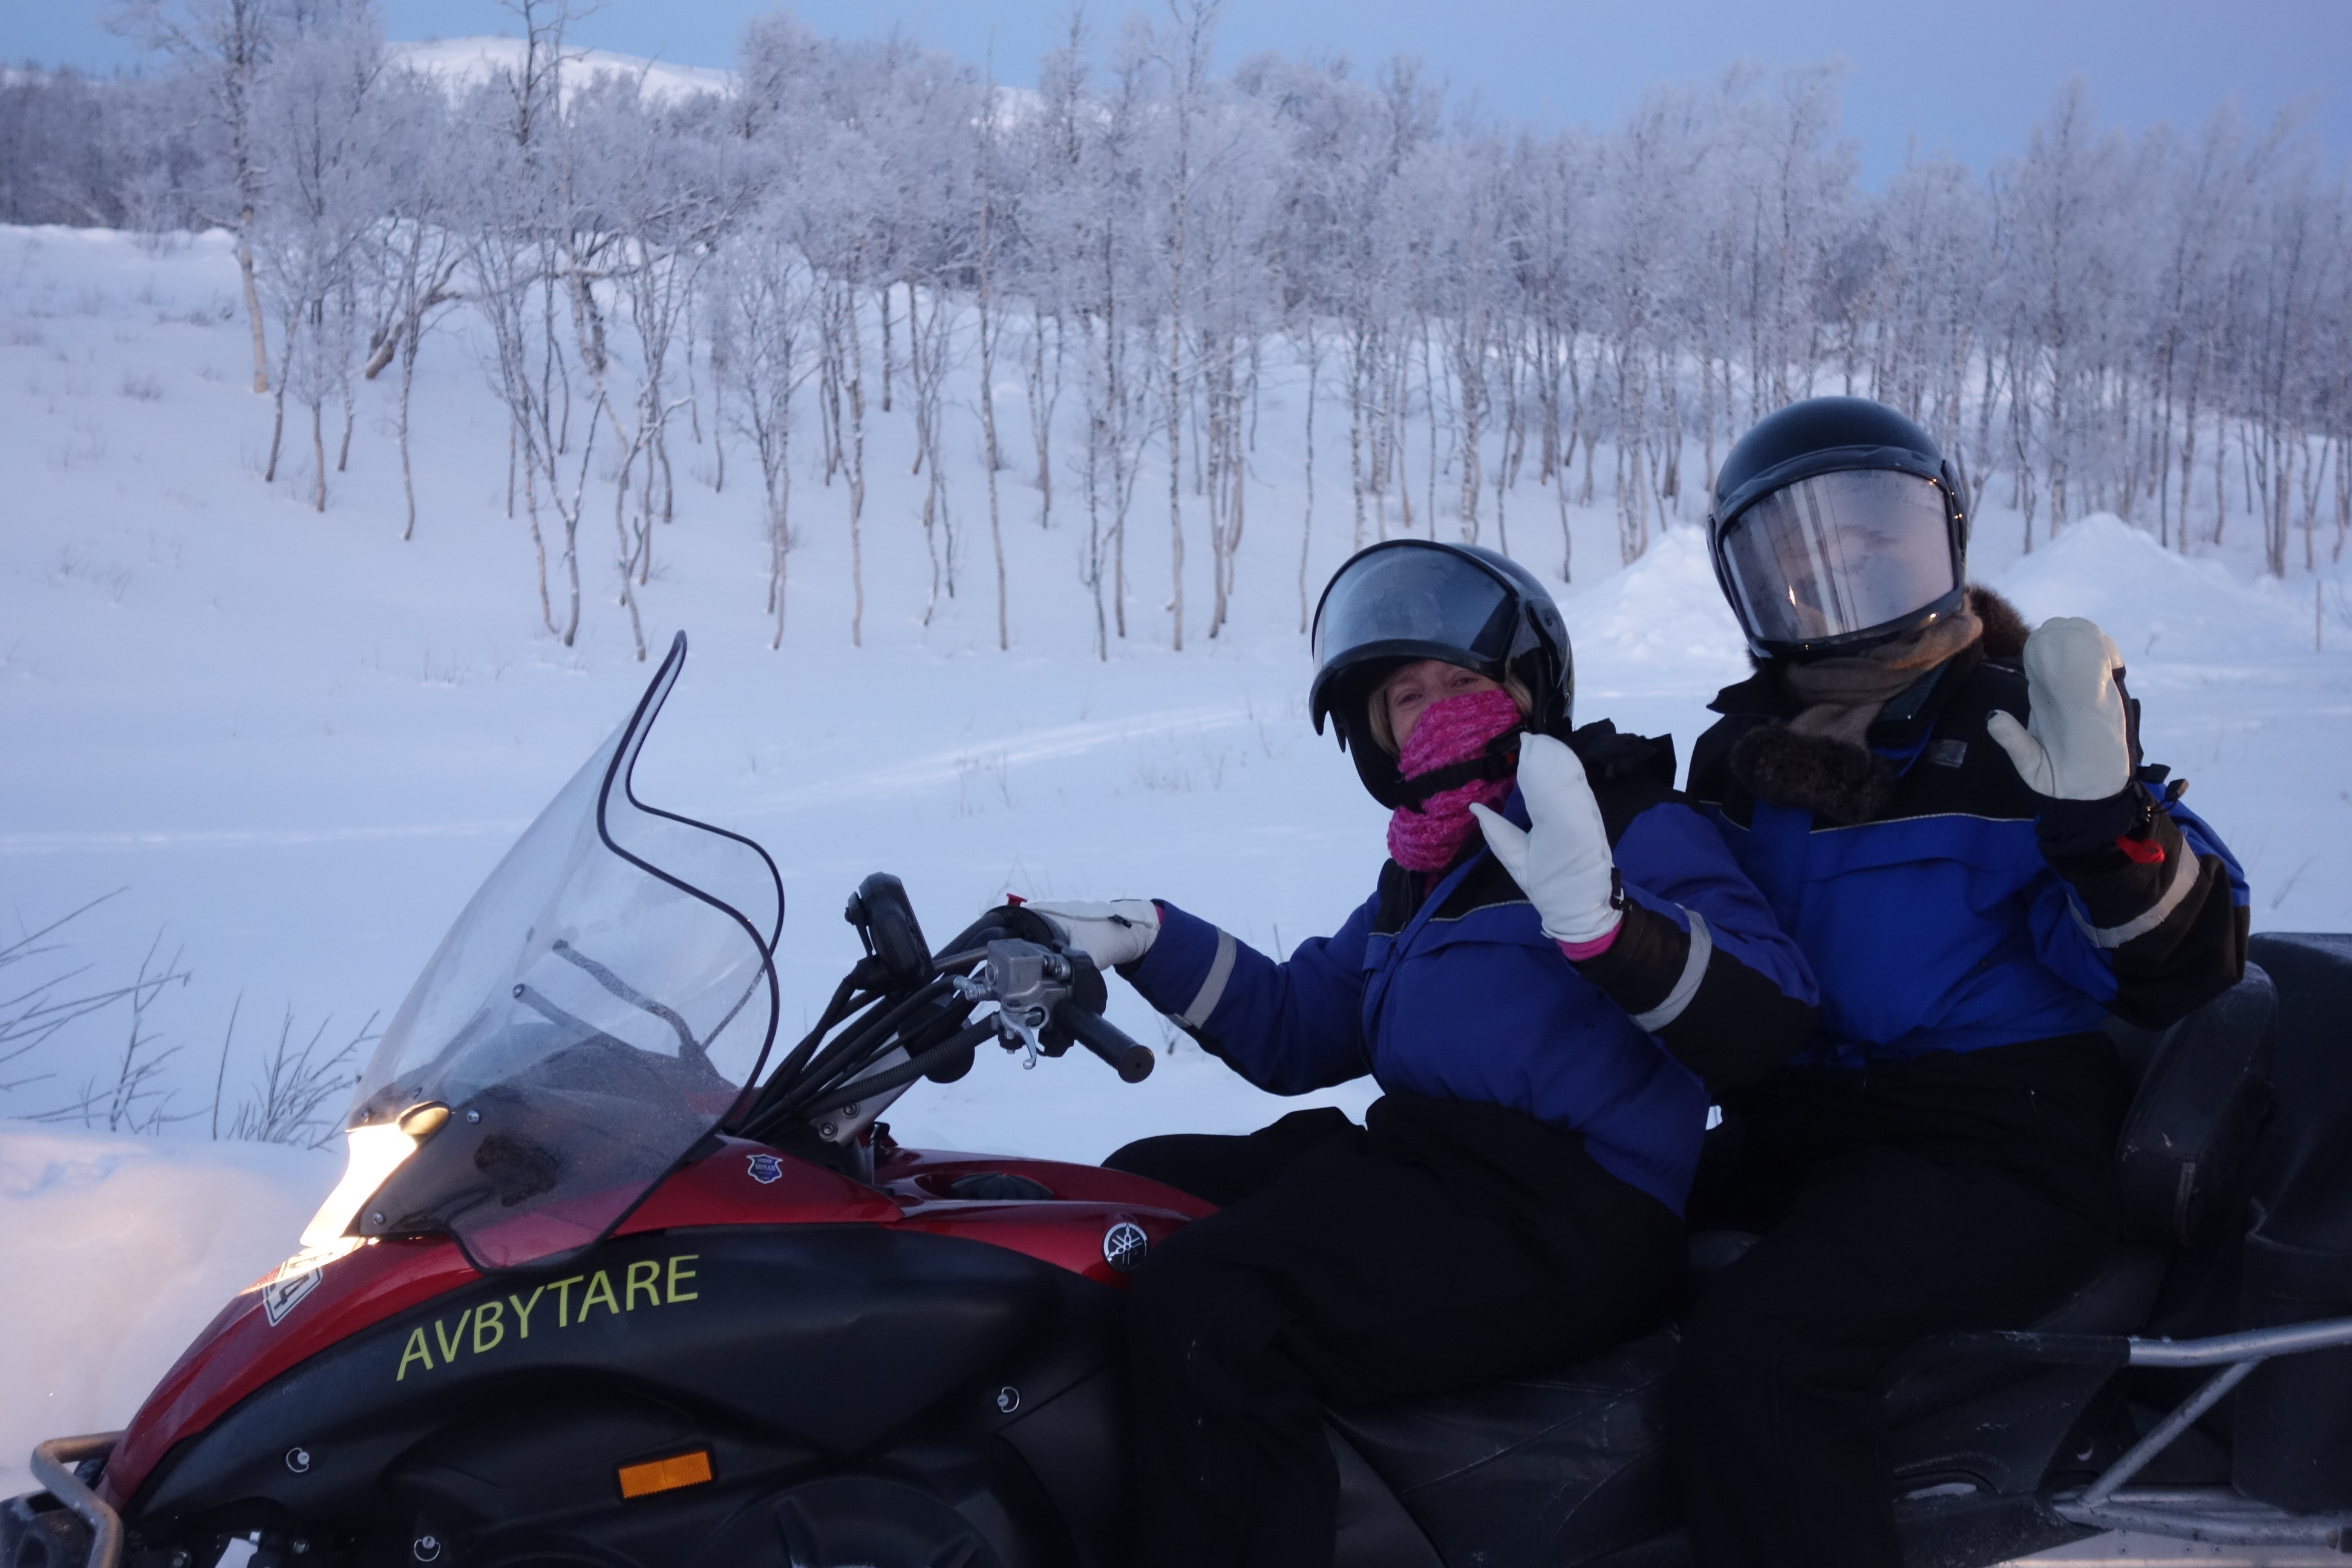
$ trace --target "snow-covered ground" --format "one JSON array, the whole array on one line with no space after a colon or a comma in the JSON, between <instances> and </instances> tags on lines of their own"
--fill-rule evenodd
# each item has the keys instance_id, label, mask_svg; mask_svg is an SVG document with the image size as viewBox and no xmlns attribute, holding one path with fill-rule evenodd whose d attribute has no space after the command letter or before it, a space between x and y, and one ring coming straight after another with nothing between
<instances>
[{"instance_id":1,"label":"snow-covered ground","mask_svg":"<svg viewBox=\"0 0 2352 1568\"><path fill-rule=\"evenodd\" d=\"M281 1258L336 1167L328 1156L208 1142L247 1097L283 1018L340 1040L389 1012L469 893L519 829L625 713L646 679L612 594L610 482L589 507L585 631L569 649L542 630L525 525L505 516L504 421L462 331L427 344L416 399L419 528L404 544L388 384L364 384L350 466L310 510L308 428L289 432L295 472L263 485L270 405L254 395L233 261L219 235L161 244L85 231L0 229L0 880L11 935L121 889L61 932L57 962L119 984L158 935L193 975L149 1009L178 1121L150 1140L0 1120L0 1496L18 1489L34 1437L114 1426L232 1288ZM787 637L769 650L755 460L736 439L719 495L706 384L699 442L679 433L677 521L657 531L648 639L687 629L693 655L639 774L645 798L755 836L777 857L790 902L782 963L786 1027L812 1015L856 949L839 904L866 871L899 873L935 938L1005 894L1166 897L1269 946L1330 930L1366 892L1381 856L1382 815L1303 713L1308 653L1298 631L1304 374L1268 365L1232 623L1209 640L1205 523L1192 514L1185 651L1170 651L1164 469L1130 515L1129 637L1098 663L1078 563L1086 522L1067 432L1050 527L1041 529L1020 386L998 389L1012 652L999 653L971 369L950 398L959 594L922 624L929 579L908 411L874 415L866 524L866 647L850 647L845 485L798 473ZM2126 650L2152 757L2175 763L2249 868L2257 929L2352 929L2352 629L2332 575L2320 604L2328 651L2314 652L2314 579L2257 580L2244 521L2229 550L2184 560L2121 521L2084 519L2021 559L2015 519L1992 510L1981 525L1975 568L2028 613L2094 615ZM1574 513L1576 580L1560 590L1578 652L1580 714L1692 742L1714 689L1746 668L1691 519L1619 571L1609 510ZM889 1117L902 1141L1088 1158L1157 1130L1243 1130L1285 1110L1185 1044L1135 1089L1076 1057L1028 1072L992 1056L961 1084L910 1094ZM1 1070L0 1115L33 1117L114 1076L127 1019L113 1014ZM1317 588L1350 548L1343 414L1325 408L1307 579ZM1507 514L1514 552L1549 575L1559 565L1559 512L1529 466ZM1168 1032L1123 991L1113 1016L1155 1046Z\"/></svg>"}]
</instances>

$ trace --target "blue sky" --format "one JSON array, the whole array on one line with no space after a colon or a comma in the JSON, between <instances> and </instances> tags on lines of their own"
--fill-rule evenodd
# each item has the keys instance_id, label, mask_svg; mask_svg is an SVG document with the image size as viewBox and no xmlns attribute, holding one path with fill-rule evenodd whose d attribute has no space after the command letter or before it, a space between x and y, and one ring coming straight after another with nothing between
<instances>
[{"instance_id":1,"label":"blue sky","mask_svg":"<svg viewBox=\"0 0 2352 1568\"><path fill-rule=\"evenodd\" d=\"M1912 142L1980 166L2021 146L2023 130L2072 73L2084 72L2101 119L2133 129L2164 120L2189 128L2229 95L2260 121L2299 98L2312 100L2308 125L2336 162L2352 147L2352 0L1990 0L1928 5L1889 0L1229 0L1220 51L1227 63L1264 47L1300 55L1344 52L1364 70L1395 52L1418 54L1462 96L1508 117L1609 122L1651 82L1706 79L1743 55L1781 64L1844 57L1846 132L1860 142L1865 178L1874 184L1900 163ZM793 8L818 31L843 36L902 30L978 62L992 49L1002 79L1023 82L1069 13L1068 0L806 0ZM775 7L763 0L607 0L577 26L581 42L685 64L725 66L743 20ZM110 0L7 0L0 5L0 58L109 68L134 58L100 25ZM391 37L414 38L499 32L510 20L492 0L378 0ZM1097 0L1087 8L1099 35L1113 29L1128 5Z\"/></svg>"}]
</instances>

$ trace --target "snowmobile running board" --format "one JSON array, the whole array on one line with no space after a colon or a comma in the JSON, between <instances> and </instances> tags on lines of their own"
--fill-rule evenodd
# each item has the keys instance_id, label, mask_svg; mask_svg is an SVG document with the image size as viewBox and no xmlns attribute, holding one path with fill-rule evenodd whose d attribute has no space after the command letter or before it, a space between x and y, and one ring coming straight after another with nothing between
<instances>
[{"instance_id":1,"label":"snowmobile running board","mask_svg":"<svg viewBox=\"0 0 2352 1568\"><path fill-rule=\"evenodd\" d=\"M1974 1332L1941 1336L1920 1348L1937 1352L1988 1354L2041 1363L2111 1367L2219 1367L2219 1371L2086 1488L2052 1500L2056 1512L2072 1522L2100 1530L2126 1531L2217 1543L2254 1546L2309 1545L2341 1551L2352 1544L2352 1515L2299 1515L2242 1497L2226 1487L2126 1488L2126 1482L2264 1360L2352 1344L2352 1317L2187 1340L2009 1331ZM82 1480L77 1467L110 1456L121 1434L115 1432L47 1440L34 1448L30 1469L58 1501L89 1526L92 1542L83 1568L121 1568L123 1530L120 1516Z\"/></svg>"}]
</instances>

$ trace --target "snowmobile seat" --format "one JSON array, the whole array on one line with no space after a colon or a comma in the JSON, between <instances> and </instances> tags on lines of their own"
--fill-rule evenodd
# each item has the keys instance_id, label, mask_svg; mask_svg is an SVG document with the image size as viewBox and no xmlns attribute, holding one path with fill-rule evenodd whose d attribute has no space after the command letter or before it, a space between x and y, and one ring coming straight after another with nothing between
<instances>
[{"instance_id":1,"label":"snowmobile seat","mask_svg":"<svg viewBox=\"0 0 2352 1568\"><path fill-rule=\"evenodd\" d=\"M1672 1327L1571 1366L1453 1394L1332 1415L1343 1476L1362 1462L1384 1481L1444 1562L1583 1563L1650 1540L1673 1525L1674 1507L1664 1445L1665 1384L1680 1343ZM2117 1150L2126 1208L2126 1236L2092 1279L2031 1326L2053 1333L2127 1333L2146 1322L2177 1248L2214 1224L2220 1201L2241 1177L2265 1101L2263 1078L2276 1002L2266 975L2251 965L2244 982L2168 1030L2117 1040L2138 1083ZM2044 1367L1952 1354L1929 1342L1898 1359L1884 1384L1890 1459L1900 1490L1942 1508L2033 1494L2108 1372L2101 1368ZM1692 1285L1701 1289L1758 1241L1751 1232L1700 1231L1688 1242ZM1368 1516L1359 1528L1397 1542L1396 1568L1420 1562L1420 1544Z\"/></svg>"},{"instance_id":2,"label":"snowmobile seat","mask_svg":"<svg viewBox=\"0 0 2352 1568\"><path fill-rule=\"evenodd\" d=\"M1336 1431L1381 1476L1446 1563L1530 1563L1579 1562L1649 1538L1672 1526L1675 1510L1664 1447L1665 1383L1678 1352L1679 1335L1665 1329L1573 1365L1455 1394L1333 1414Z\"/></svg>"},{"instance_id":3,"label":"snowmobile seat","mask_svg":"<svg viewBox=\"0 0 2352 1568\"><path fill-rule=\"evenodd\" d=\"M2182 1248L2208 1239L2244 1173L2270 1106L2269 1078L2279 998L2270 977L2259 965L2249 963L2239 984L2141 1045L2128 1037L2117 1040L2138 1081L2119 1140L2117 1153L2125 1235L2137 1239Z\"/></svg>"},{"instance_id":4,"label":"snowmobile seat","mask_svg":"<svg viewBox=\"0 0 2352 1568\"><path fill-rule=\"evenodd\" d=\"M1690 1233L1687 1241L1688 1276L1693 1289L1702 1288L1742 1256L1761 1238L1756 1233L1738 1230L1702 1230Z\"/></svg>"}]
</instances>

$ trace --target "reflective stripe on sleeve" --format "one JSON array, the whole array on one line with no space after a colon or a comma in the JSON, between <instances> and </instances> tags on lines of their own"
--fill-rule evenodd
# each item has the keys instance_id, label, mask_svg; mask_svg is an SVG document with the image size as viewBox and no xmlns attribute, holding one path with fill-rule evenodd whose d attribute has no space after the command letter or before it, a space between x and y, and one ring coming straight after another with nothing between
<instances>
[{"instance_id":1,"label":"reflective stripe on sleeve","mask_svg":"<svg viewBox=\"0 0 2352 1568\"><path fill-rule=\"evenodd\" d=\"M2174 859L2171 879L2156 902L2144 913L2131 921L2109 928L2091 927L2077 908L2076 918L2095 942L2102 948L2114 950L2158 928L2178 909L2199 881L2201 863L2199 857L2184 844L2180 854Z\"/></svg>"},{"instance_id":2,"label":"reflective stripe on sleeve","mask_svg":"<svg viewBox=\"0 0 2352 1568\"><path fill-rule=\"evenodd\" d=\"M1196 1029L1202 1027L1220 1002L1232 974L1236 961L1236 943L1229 932L1220 929L1213 963L1195 997L1179 1016L1179 1020L1189 1027Z\"/></svg>"},{"instance_id":3,"label":"reflective stripe on sleeve","mask_svg":"<svg viewBox=\"0 0 2352 1568\"><path fill-rule=\"evenodd\" d=\"M1641 1030L1654 1034L1671 1025L1684 1013L1699 990L1714 950L1711 934L1703 916L1696 910L1684 909L1689 922L1689 947L1685 965L1672 990L1655 1008L1633 1016L1632 1021Z\"/></svg>"}]
</instances>

